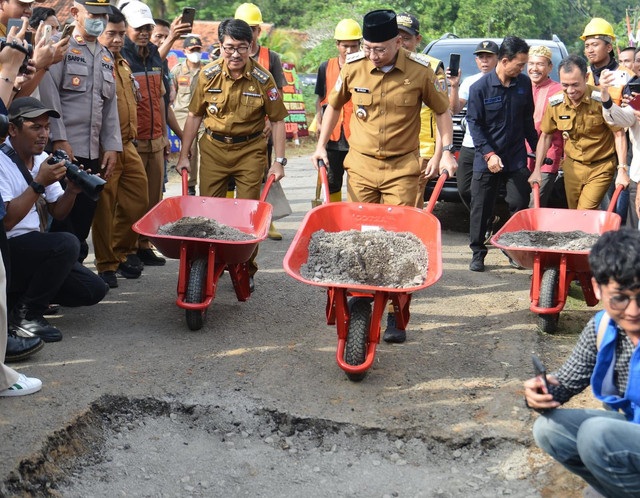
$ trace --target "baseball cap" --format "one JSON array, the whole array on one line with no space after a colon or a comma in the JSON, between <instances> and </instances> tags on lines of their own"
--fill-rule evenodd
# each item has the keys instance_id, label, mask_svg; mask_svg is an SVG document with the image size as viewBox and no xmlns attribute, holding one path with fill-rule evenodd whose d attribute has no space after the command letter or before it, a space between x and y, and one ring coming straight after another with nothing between
<instances>
[{"instance_id":1,"label":"baseball cap","mask_svg":"<svg viewBox=\"0 0 640 498\"><path fill-rule=\"evenodd\" d=\"M490 40L484 40L478 44L475 51L474 50L474 55L477 55L481 53L488 53L497 55L499 51L498 45L494 42Z\"/></svg>"},{"instance_id":2,"label":"baseball cap","mask_svg":"<svg viewBox=\"0 0 640 498\"><path fill-rule=\"evenodd\" d=\"M60 118L60 114L53 109L47 107L37 99L32 97L21 97L14 100L9 107L8 112L8 119L11 121L19 117L28 118L34 118L46 113L51 117Z\"/></svg>"},{"instance_id":3,"label":"baseball cap","mask_svg":"<svg viewBox=\"0 0 640 498\"><path fill-rule=\"evenodd\" d=\"M126 4L121 10L127 21L128 25L135 29L147 25L155 25L152 13L147 5L137 0L135 0Z\"/></svg>"},{"instance_id":4,"label":"baseball cap","mask_svg":"<svg viewBox=\"0 0 640 498\"><path fill-rule=\"evenodd\" d=\"M94 14L109 14L113 13L109 0L74 0L78 3L84 6L89 13Z\"/></svg>"},{"instance_id":5,"label":"baseball cap","mask_svg":"<svg viewBox=\"0 0 640 498\"><path fill-rule=\"evenodd\" d=\"M190 35L184 40L183 47L184 49L188 48L192 48L195 47L202 48L202 42L201 40L198 36Z\"/></svg>"},{"instance_id":6,"label":"baseball cap","mask_svg":"<svg viewBox=\"0 0 640 498\"><path fill-rule=\"evenodd\" d=\"M413 15L409 13L404 12L397 14L397 19L398 29L406 32L414 36L418 36L420 28L418 19Z\"/></svg>"}]
</instances>

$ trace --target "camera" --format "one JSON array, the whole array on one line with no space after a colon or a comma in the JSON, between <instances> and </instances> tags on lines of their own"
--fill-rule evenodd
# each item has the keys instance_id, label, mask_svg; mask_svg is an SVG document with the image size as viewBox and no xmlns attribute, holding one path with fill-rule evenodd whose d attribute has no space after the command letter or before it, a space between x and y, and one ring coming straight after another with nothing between
<instances>
[{"instance_id":1,"label":"camera","mask_svg":"<svg viewBox=\"0 0 640 498\"><path fill-rule=\"evenodd\" d=\"M81 188L84 194L88 196L92 201L97 201L100 193L103 189L106 181L98 176L90 174L69 161L69 157L64 150L59 149L55 151L47 162L50 164L55 164L64 161L64 165L66 169L66 177Z\"/></svg>"},{"instance_id":2,"label":"camera","mask_svg":"<svg viewBox=\"0 0 640 498\"><path fill-rule=\"evenodd\" d=\"M0 51L4 49L7 45L8 46L25 54L24 60L19 70L19 74L26 74L28 71L28 64L29 60L33 55L33 47L29 42L26 47L22 46L14 41L10 42L11 43L7 42L6 38L0 38Z\"/></svg>"},{"instance_id":3,"label":"camera","mask_svg":"<svg viewBox=\"0 0 640 498\"><path fill-rule=\"evenodd\" d=\"M9 124L9 120L7 115L1 114L0 115L0 137L6 137L8 134Z\"/></svg>"}]
</instances>

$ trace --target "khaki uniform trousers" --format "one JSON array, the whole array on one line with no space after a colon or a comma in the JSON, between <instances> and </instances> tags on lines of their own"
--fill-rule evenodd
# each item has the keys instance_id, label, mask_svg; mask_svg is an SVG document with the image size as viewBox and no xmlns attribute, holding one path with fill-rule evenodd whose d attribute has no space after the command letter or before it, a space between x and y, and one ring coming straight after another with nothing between
<instances>
[{"instance_id":1,"label":"khaki uniform trousers","mask_svg":"<svg viewBox=\"0 0 640 498\"><path fill-rule=\"evenodd\" d=\"M415 206L421 209L425 208L424 207L424 194L427 184L429 180L424 177L424 175L427 169L428 163L431 159L431 157L422 157L422 156L418 158L420 165L420 173L418 185L418 193L416 198L416 202Z\"/></svg>"},{"instance_id":2,"label":"khaki uniform trousers","mask_svg":"<svg viewBox=\"0 0 640 498\"><path fill-rule=\"evenodd\" d=\"M6 277L5 268L1 252L0 254L0 391L4 390L12 386L18 379L19 374L14 370L4 365L4 360L6 352L8 322L7 324L6 283Z\"/></svg>"},{"instance_id":3,"label":"khaki uniform trousers","mask_svg":"<svg viewBox=\"0 0 640 498\"><path fill-rule=\"evenodd\" d=\"M93 221L92 230L93 242L96 258L96 265L98 272L116 271L120 263L125 261L127 256L136 252L138 236L132 229L132 225L146 213L148 205L147 178L142 161L132 141L123 143L123 151L118 153L116 165L111 176L100 195Z\"/></svg>"},{"instance_id":4,"label":"khaki uniform trousers","mask_svg":"<svg viewBox=\"0 0 640 498\"><path fill-rule=\"evenodd\" d=\"M147 184L148 200L147 211L154 207L162 198L162 190L164 178L164 139L162 136L155 139L149 140L138 140L138 146L137 150L143 164L147 178ZM147 249L151 248L151 243L147 237L139 236L139 248L143 249Z\"/></svg>"},{"instance_id":5,"label":"khaki uniform trousers","mask_svg":"<svg viewBox=\"0 0 640 498\"><path fill-rule=\"evenodd\" d=\"M380 204L415 206L418 193L421 166L416 152L390 158L380 159L362 154L351 147L345 159L344 165L348 175L347 190L349 202L382 203Z\"/></svg>"},{"instance_id":6,"label":"khaki uniform trousers","mask_svg":"<svg viewBox=\"0 0 640 498\"><path fill-rule=\"evenodd\" d=\"M199 142L201 159L200 178L200 196L226 197L227 189L230 178L234 178L236 187L236 198L259 200L260 192L265 166L267 162L267 144L262 134L251 141L234 144L226 144L211 138L205 134ZM250 277L258 271L258 266L255 261L258 251L257 246L248 263Z\"/></svg>"},{"instance_id":7,"label":"khaki uniform trousers","mask_svg":"<svg viewBox=\"0 0 640 498\"><path fill-rule=\"evenodd\" d=\"M564 173L564 181L568 207L571 209L588 209L590 210L599 209L600 204L613 180L616 169L617 158L614 156L609 159L599 163L587 165L573 160L567 156L562 162L562 166Z\"/></svg>"}]
</instances>

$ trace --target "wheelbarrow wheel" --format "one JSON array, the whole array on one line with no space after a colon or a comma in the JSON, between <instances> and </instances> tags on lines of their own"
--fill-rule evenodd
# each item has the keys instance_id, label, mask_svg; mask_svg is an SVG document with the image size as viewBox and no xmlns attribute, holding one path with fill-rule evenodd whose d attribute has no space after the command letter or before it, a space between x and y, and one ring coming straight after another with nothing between
<instances>
[{"instance_id":1,"label":"wheelbarrow wheel","mask_svg":"<svg viewBox=\"0 0 640 498\"><path fill-rule=\"evenodd\" d=\"M544 273L541 280L539 304L540 307L551 308L556 306L557 290L559 279L559 268L548 268ZM539 314L539 327L544 333L556 333L559 319L559 313L551 314Z\"/></svg>"},{"instance_id":2,"label":"wheelbarrow wheel","mask_svg":"<svg viewBox=\"0 0 640 498\"><path fill-rule=\"evenodd\" d=\"M207 268L207 259L198 259L193 262L191 267L185 300L188 303L201 303L203 299L206 282ZM186 320L189 329L193 331L200 330L203 326L206 316L207 308L203 310L185 310Z\"/></svg>"},{"instance_id":3,"label":"wheelbarrow wheel","mask_svg":"<svg viewBox=\"0 0 640 498\"><path fill-rule=\"evenodd\" d=\"M356 366L364 363L366 358L367 346L371 317L371 309L370 300L365 298L353 298L350 303L350 316L348 332L345 348L345 355L344 359L347 364ZM363 380L367 372L355 373L347 373L346 374L349 379L356 382Z\"/></svg>"}]
</instances>

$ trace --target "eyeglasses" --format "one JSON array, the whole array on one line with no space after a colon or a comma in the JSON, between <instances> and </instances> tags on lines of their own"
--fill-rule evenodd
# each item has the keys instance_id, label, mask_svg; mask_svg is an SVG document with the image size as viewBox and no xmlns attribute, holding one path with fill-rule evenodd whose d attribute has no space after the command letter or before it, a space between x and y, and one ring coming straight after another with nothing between
<instances>
[{"instance_id":1,"label":"eyeglasses","mask_svg":"<svg viewBox=\"0 0 640 498\"><path fill-rule=\"evenodd\" d=\"M639 293L632 297L624 294L614 294L609 297L609 303L612 309L619 311L625 310L628 306L632 298L635 300L637 306L640 308L640 293Z\"/></svg>"},{"instance_id":2,"label":"eyeglasses","mask_svg":"<svg viewBox=\"0 0 640 498\"><path fill-rule=\"evenodd\" d=\"M364 44L362 48L365 53L365 54L369 54L372 52L376 55L381 56L385 54L388 51L389 47L385 47L385 48L378 47L372 48L365 45Z\"/></svg>"},{"instance_id":3,"label":"eyeglasses","mask_svg":"<svg viewBox=\"0 0 640 498\"><path fill-rule=\"evenodd\" d=\"M237 54L243 55L247 53L249 49L249 46L231 47L233 46L222 46L222 48L227 55L233 55L235 51L239 53Z\"/></svg>"},{"instance_id":4,"label":"eyeglasses","mask_svg":"<svg viewBox=\"0 0 640 498\"><path fill-rule=\"evenodd\" d=\"M152 25L144 25L133 29L137 32L141 32L145 31L148 32L152 32L154 28L154 26Z\"/></svg>"}]
</instances>

